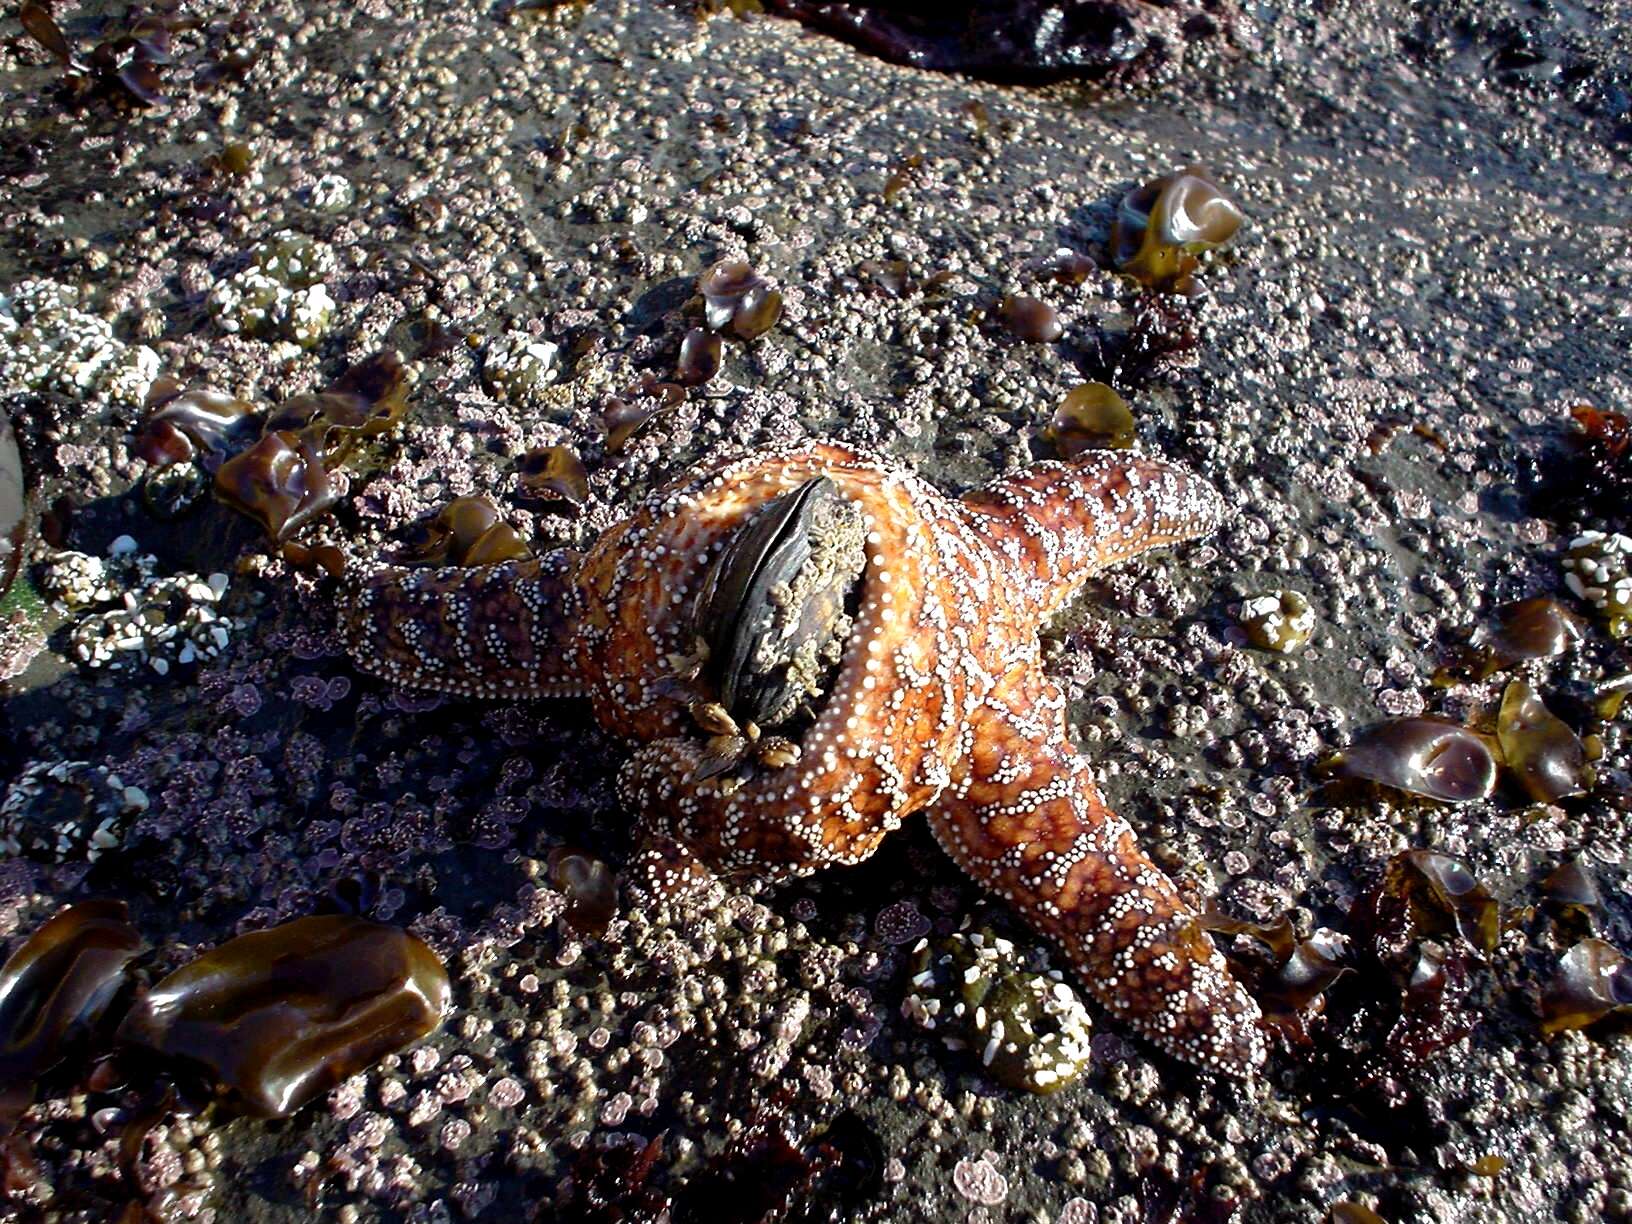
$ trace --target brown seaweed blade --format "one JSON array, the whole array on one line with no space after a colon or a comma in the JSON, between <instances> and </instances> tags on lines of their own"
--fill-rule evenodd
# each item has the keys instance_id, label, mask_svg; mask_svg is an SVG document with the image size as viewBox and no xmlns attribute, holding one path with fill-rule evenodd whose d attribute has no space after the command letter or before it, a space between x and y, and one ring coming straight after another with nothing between
<instances>
[{"instance_id":1,"label":"brown seaweed blade","mask_svg":"<svg viewBox=\"0 0 1632 1224\"><path fill-rule=\"evenodd\" d=\"M231 940L166 977L134 1006L119 1029L121 1041L206 1072L219 1089L259 1116L283 1117L386 1055L428 1035L440 1023L450 1000L446 969L427 945L402 930L344 915L308 917Z\"/></svg>"}]
</instances>

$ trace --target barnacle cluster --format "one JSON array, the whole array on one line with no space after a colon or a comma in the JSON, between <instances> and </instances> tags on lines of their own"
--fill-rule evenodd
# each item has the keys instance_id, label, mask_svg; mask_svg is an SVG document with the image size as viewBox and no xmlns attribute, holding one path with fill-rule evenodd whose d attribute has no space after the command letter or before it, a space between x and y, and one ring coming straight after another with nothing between
<instances>
[{"instance_id":1,"label":"barnacle cluster","mask_svg":"<svg viewBox=\"0 0 1632 1224\"><path fill-rule=\"evenodd\" d=\"M156 557L140 552L134 540L124 535L113 541L106 559L68 550L55 553L42 569L41 590L66 612L80 614L70 630L70 654L84 666L118 672L147 669L163 677L173 668L216 657L225 649L239 623L218 609L231 581L226 574L158 574Z\"/></svg>"},{"instance_id":2,"label":"barnacle cluster","mask_svg":"<svg viewBox=\"0 0 1632 1224\"><path fill-rule=\"evenodd\" d=\"M31 763L10 784L0 805L0 856L18 856L45 863L91 862L123 846L133 820L148 807L148 796L138 787L126 785L119 776L102 766L81 760Z\"/></svg>"},{"instance_id":3,"label":"barnacle cluster","mask_svg":"<svg viewBox=\"0 0 1632 1224\"><path fill-rule=\"evenodd\" d=\"M223 331L260 339L290 341L304 348L314 347L328 332L336 305L323 282L334 274L337 264L333 249L325 243L288 229L273 235L258 248L249 267L217 283L209 293L208 304Z\"/></svg>"},{"instance_id":4,"label":"barnacle cluster","mask_svg":"<svg viewBox=\"0 0 1632 1224\"><path fill-rule=\"evenodd\" d=\"M1612 637L1623 638L1632 633L1632 536L1588 529L1571 540L1562 562L1566 584L1577 597L1589 603Z\"/></svg>"},{"instance_id":5,"label":"barnacle cluster","mask_svg":"<svg viewBox=\"0 0 1632 1224\"><path fill-rule=\"evenodd\" d=\"M0 385L86 398L103 397L120 405L141 406L161 366L159 356L146 345L129 345L115 338L110 322L87 311L79 289L49 280L25 280L8 291L0 291Z\"/></svg>"},{"instance_id":6,"label":"barnacle cluster","mask_svg":"<svg viewBox=\"0 0 1632 1224\"><path fill-rule=\"evenodd\" d=\"M559 346L526 330L512 329L489 340L483 354L482 371L485 382L494 394L511 403L523 403L559 377Z\"/></svg>"},{"instance_id":7,"label":"barnacle cluster","mask_svg":"<svg viewBox=\"0 0 1632 1224\"><path fill-rule=\"evenodd\" d=\"M1059 970L1042 972L1028 967L1013 942L986 932L966 932L935 941L920 939L913 949L911 992L903 999L902 1014L920 1027L939 1034L949 1049L972 1051L990 1077L1008 1087L1044 1094L1057 1091L1075 1080L1091 1062L1091 1018Z\"/></svg>"}]
</instances>

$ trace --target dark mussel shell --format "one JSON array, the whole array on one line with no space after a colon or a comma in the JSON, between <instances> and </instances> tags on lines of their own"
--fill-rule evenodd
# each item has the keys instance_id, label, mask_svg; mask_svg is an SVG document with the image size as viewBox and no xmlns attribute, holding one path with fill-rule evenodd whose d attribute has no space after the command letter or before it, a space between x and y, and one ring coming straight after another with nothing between
<instances>
[{"instance_id":1,"label":"dark mussel shell","mask_svg":"<svg viewBox=\"0 0 1632 1224\"><path fill-rule=\"evenodd\" d=\"M403 930L345 915L321 915L234 938L166 977L132 1008L118 1031L122 1042L206 1072L217 1088L260 1117L283 1117L391 1053L427 1036L441 1023L449 1002L449 982L444 966L428 946Z\"/></svg>"},{"instance_id":2,"label":"dark mussel shell","mask_svg":"<svg viewBox=\"0 0 1632 1224\"><path fill-rule=\"evenodd\" d=\"M115 999L127 984L129 965L145 948L140 935L127 919L128 910L121 901L91 900L64 908L44 924L0 967L0 1130L7 1116L30 1103L37 1080L95 1034Z\"/></svg>"},{"instance_id":3,"label":"dark mussel shell","mask_svg":"<svg viewBox=\"0 0 1632 1224\"><path fill-rule=\"evenodd\" d=\"M827 477L816 477L768 505L741 526L708 571L694 609L694 631L710 648L705 670L725 708L740 722L751 721L763 727L776 726L791 718L803 702L821 693L851 625L847 608L865 565L864 518Z\"/></svg>"}]
</instances>

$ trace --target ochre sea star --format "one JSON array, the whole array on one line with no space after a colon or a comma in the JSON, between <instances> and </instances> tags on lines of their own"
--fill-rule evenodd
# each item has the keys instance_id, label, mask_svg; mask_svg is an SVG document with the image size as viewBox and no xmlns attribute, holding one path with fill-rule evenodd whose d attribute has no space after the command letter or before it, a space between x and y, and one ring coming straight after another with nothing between
<instances>
[{"instance_id":1,"label":"ochre sea star","mask_svg":"<svg viewBox=\"0 0 1632 1224\"><path fill-rule=\"evenodd\" d=\"M814 442L759 452L700 472L656 493L582 555L558 552L536 561L460 570L382 569L355 579L344 620L358 665L401 684L484 698L587 697L604 728L645 742L620 774L620 789L648 836L667 840L714 869L781 878L865 858L906 816L924 810L940 843L970 875L1003 898L1064 950L1084 984L1112 1014L1172 1054L1210 1070L1248 1076L1266 1055L1258 1012L1170 881L1137 847L1127 823L1107 809L1065 730L1065 697L1043 670L1038 630L1095 572L1145 550L1209 533L1223 512L1216 492L1178 467L1120 454L1034 465L957 499L947 497L904 469L837 444ZM831 691L790 765L753 764L735 776L710 776L674 661L695 646L690 609L703 574L733 531L765 504L824 474L867 516L866 565L858 611Z\"/></svg>"}]
</instances>

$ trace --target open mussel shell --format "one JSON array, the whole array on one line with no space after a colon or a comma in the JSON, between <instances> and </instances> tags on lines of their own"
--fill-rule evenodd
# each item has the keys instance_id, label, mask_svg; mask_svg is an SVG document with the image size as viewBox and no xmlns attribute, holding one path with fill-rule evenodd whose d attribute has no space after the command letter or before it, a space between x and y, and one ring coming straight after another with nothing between
<instances>
[{"instance_id":1,"label":"open mussel shell","mask_svg":"<svg viewBox=\"0 0 1632 1224\"><path fill-rule=\"evenodd\" d=\"M774 727L790 718L802 702L818 694L851 626L846 608L865 563L863 517L827 477L817 477L769 504L740 527L707 572L694 609L694 632L708 647L706 673L722 704L738 722Z\"/></svg>"},{"instance_id":2,"label":"open mussel shell","mask_svg":"<svg viewBox=\"0 0 1632 1224\"><path fill-rule=\"evenodd\" d=\"M1419 717L1401 719L1373 726L1361 733L1354 743L1327 759L1326 768L1336 779L1364 781L1444 802L1459 803L1488 798L1496 782L1497 762L1484 738L1468 728L1443 720Z\"/></svg>"}]
</instances>

